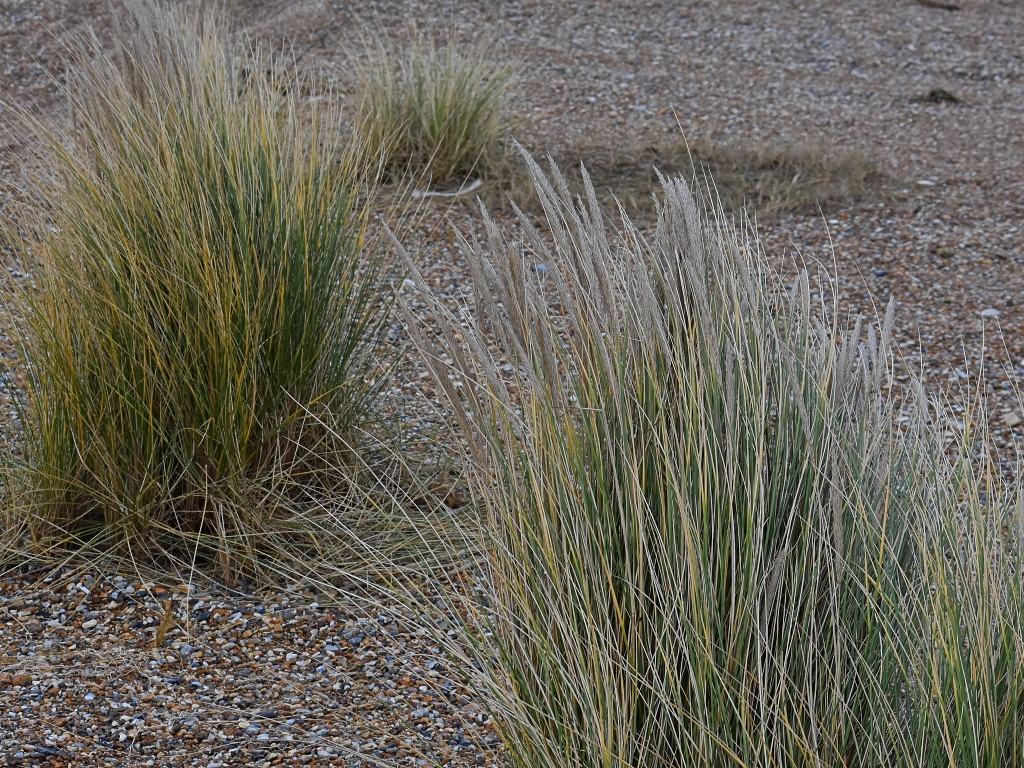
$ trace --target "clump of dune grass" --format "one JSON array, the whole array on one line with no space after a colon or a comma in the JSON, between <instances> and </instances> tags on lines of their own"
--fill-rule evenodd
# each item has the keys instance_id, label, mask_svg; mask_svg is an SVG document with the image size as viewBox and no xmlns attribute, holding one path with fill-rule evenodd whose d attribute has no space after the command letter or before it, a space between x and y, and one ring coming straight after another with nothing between
<instances>
[{"instance_id":1,"label":"clump of dune grass","mask_svg":"<svg viewBox=\"0 0 1024 768\"><path fill-rule=\"evenodd\" d=\"M73 118L67 138L37 130L54 169L33 191L44 207L6 222L6 236L31 281L6 306L8 330L20 357L7 379L24 393L18 455L7 462L3 483L5 524L23 520L39 553L89 545L96 551L212 564L226 572L259 566L260 553L284 543L316 548L328 533L295 510L343 504L346 494L359 501L346 476L352 430L371 418L382 378L371 351L388 303L381 291L383 260L365 242L368 202L374 183L354 140L338 133L337 107L300 101L290 67L232 39L221 14L132 3L112 49L104 50L93 36L73 62L64 91Z\"/></svg>"},{"instance_id":2,"label":"clump of dune grass","mask_svg":"<svg viewBox=\"0 0 1024 768\"><path fill-rule=\"evenodd\" d=\"M429 184L441 186L466 180L470 174L485 171L495 156L499 141L510 135L508 97L514 69L508 64L494 59L494 48L485 41L461 44L453 33L441 42L411 26L402 37L366 36L360 55L350 58L358 89L355 96L358 107L356 125L365 145L381 152L386 170L395 178L425 178Z\"/></svg>"},{"instance_id":3,"label":"clump of dune grass","mask_svg":"<svg viewBox=\"0 0 1024 768\"><path fill-rule=\"evenodd\" d=\"M814 308L806 272L787 282L772 270L750 226L737 227L706 193L695 199L682 179L662 179L656 230L646 239L624 214L612 230L583 171L584 196L575 197L556 168L548 176L527 159L545 219L544 236L522 215L517 235L505 233L484 212L486 242L463 241L472 273L475 305L457 317L426 299L441 328L435 339L407 307L415 339L464 432L475 489L484 510L480 599L469 600L461 586L451 596L468 617L451 651L475 677L515 764L524 768L584 766L1002 766L1024 760L1024 594L1021 589L1022 505L1018 489L1000 487L984 459L984 425L969 424L951 453L933 406L919 393L910 423L897 423L901 404L883 392L890 373L891 306L880 327L838 321L835 308Z\"/></svg>"}]
</instances>

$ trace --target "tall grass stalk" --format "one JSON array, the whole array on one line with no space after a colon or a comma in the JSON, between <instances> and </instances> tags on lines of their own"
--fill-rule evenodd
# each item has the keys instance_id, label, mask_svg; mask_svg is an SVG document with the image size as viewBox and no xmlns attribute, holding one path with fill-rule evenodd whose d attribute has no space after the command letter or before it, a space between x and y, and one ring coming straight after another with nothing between
<instances>
[{"instance_id":1,"label":"tall grass stalk","mask_svg":"<svg viewBox=\"0 0 1024 768\"><path fill-rule=\"evenodd\" d=\"M233 43L221 15L132 3L112 50L103 50L94 36L73 63L64 92L73 116L69 139L40 131L55 174L34 190L46 209L7 223L6 232L32 281L5 309L21 360L12 377L25 393L20 458L8 466L3 486L6 520L27 519L38 549L71 542L190 561L211 559L229 573L238 561L248 564L277 537L302 536L302 526L290 512L314 488L337 491L338 477L328 466L345 462L344 435L371 412L378 385L371 349L382 318L381 259L366 248L367 200L374 184L355 142L336 133L337 110L300 101L287 62L266 59L246 45Z\"/></svg>"},{"instance_id":2,"label":"tall grass stalk","mask_svg":"<svg viewBox=\"0 0 1024 768\"><path fill-rule=\"evenodd\" d=\"M790 288L771 268L751 228L738 228L679 179L663 179L656 232L646 238L624 217L611 232L584 171L586 198L574 198L554 165L548 177L527 157L545 217L545 235L522 215L517 235L504 234L485 214L487 242L463 241L474 277L475 310L458 318L427 301L443 327L434 340L407 310L417 344L461 422L485 519L483 600L470 609L462 645L451 644L487 700L514 763L525 768L692 766L1019 766L1024 758L1024 605L1020 571L1022 506L1016 489L1001 489L984 463L971 463L983 434L969 425L954 456L923 394L908 425L897 422L900 402L884 394L890 368L891 305L880 327L841 323L813 306L811 280L800 273Z\"/></svg>"},{"instance_id":3,"label":"tall grass stalk","mask_svg":"<svg viewBox=\"0 0 1024 768\"><path fill-rule=\"evenodd\" d=\"M424 177L437 186L466 179L470 173L483 171L493 159L497 143L510 134L508 96L514 68L493 58L493 47L481 42L461 45L451 33L442 45L413 26L403 38L367 36L360 56L350 59L358 85L356 126L366 146L382 151L388 171L395 177Z\"/></svg>"}]
</instances>

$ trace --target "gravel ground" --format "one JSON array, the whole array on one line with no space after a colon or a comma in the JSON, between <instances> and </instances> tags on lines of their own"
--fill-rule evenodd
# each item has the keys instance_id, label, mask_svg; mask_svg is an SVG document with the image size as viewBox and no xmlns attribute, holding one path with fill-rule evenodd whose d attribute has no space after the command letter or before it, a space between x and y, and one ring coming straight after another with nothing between
<instances>
[{"instance_id":1,"label":"gravel ground","mask_svg":"<svg viewBox=\"0 0 1024 768\"><path fill-rule=\"evenodd\" d=\"M7 764L192 766L353 765L382 762L398 765L494 766L501 760L501 746L490 722L446 663L440 649L402 606L357 608L329 603L296 585L286 591L251 594L243 590L183 585L170 589L122 577L61 572L8 578L0 586L0 752Z\"/></svg>"},{"instance_id":2,"label":"gravel ground","mask_svg":"<svg viewBox=\"0 0 1024 768\"><path fill-rule=\"evenodd\" d=\"M466 36L489 33L524 66L517 96L518 136L535 151L636 146L678 132L719 142L795 141L861 149L908 187L907 203L867 203L812 215L788 215L758 224L767 251L784 267L820 261L834 277L817 296L848 311L873 314L895 297L901 364L921 374L933 392L959 390L983 369L989 416L1000 448L1013 458L1024 431L1016 381L1024 372L1024 130L1024 4L1010 1L954 0L955 12L908 0L832 2L697 1L665 2L376 2L359 4L236 0L233 8L254 34L297 52L305 64L337 77L355 19L398 28L411 16L425 26L453 24ZM94 573L91 581L65 575L11 574L0 588L0 754L9 763L175 765L358 764L374 757L401 764L494 765L502 752L483 714L412 616L395 607L386 612L355 599L331 605L303 592L233 593L209 585L190 593L169 584L166 592ZM0 93L44 117L60 114L50 78L60 76L57 38L73 32L83 17L106 29L106 4L97 0L0 0ZM432 288L458 307L469 278L448 225L475 226L467 205L427 207L405 229ZM410 361L391 392L395 415L408 422L431 422L437 397L419 369ZM0 113L0 179L15 183L33 151L11 131L9 110ZM152 647L169 598L176 621L164 647ZM929 102L933 88L952 92L958 102ZM962 429L963 416L953 412L949 429Z\"/></svg>"}]
</instances>

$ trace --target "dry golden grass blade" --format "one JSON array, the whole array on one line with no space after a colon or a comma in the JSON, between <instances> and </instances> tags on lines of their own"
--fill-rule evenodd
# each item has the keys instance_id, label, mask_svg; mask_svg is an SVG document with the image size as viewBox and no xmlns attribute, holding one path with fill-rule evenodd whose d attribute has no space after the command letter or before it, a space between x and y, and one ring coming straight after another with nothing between
<instances>
[{"instance_id":1,"label":"dry golden grass blade","mask_svg":"<svg viewBox=\"0 0 1024 768\"><path fill-rule=\"evenodd\" d=\"M173 600L169 598L163 601L163 617L158 627L155 635L153 648L157 649L161 648L168 634L175 624L175 619L173 609Z\"/></svg>"}]
</instances>

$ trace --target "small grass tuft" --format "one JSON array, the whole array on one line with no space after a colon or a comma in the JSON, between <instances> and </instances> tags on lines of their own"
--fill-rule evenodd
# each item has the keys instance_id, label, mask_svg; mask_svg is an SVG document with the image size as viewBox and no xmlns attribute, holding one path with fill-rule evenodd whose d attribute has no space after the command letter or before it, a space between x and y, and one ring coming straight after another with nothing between
<instances>
[{"instance_id":1,"label":"small grass tuft","mask_svg":"<svg viewBox=\"0 0 1024 768\"><path fill-rule=\"evenodd\" d=\"M511 134L508 95L514 72L510 65L493 59L493 46L487 40L461 45L452 33L441 44L415 27L410 27L404 37L366 36L360 56L353 56L350 61L357 83L357 128L367 146L382 153L385 167L393 178L423 177L434 187L465 181L471 173L484 171L495 156L498 142Z\"/></svg>"}]
</instances>

